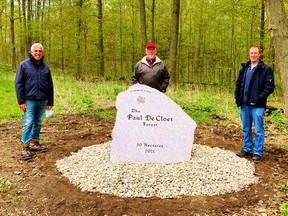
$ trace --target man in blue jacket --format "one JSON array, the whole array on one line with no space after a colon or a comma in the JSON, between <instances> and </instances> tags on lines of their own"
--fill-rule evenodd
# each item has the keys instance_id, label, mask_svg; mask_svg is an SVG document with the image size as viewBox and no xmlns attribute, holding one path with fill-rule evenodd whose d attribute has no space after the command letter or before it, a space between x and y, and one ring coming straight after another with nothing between
<instances>
[{"instance_id":1,"label":"man in blue jacket","mask_svg":"<svg viewBox=\"0 0 288 216\"><path fill-rule=\"evenodd\" d=\"M32 155L31 151L43 152L47 149L40 145L39 141L40 137L40 132L42 123L44 116L45 110L51 110L54 102L54 96L53 83L51 74L50 70L48 66L44 61L44 51L43 47L40 43L36 43L31 46L31 51L29 54L29 59L25 60L21 62L17 70L15 81L15 85L18 103L20 108L24 113L24 121L22 129L22 135L21 142L23 150L22 159L27 160L32 159L33 155Z\"/></svg>"},{"instance_id":2,"label":"man in blue jacket","mask_svg":"<svg viewBox=\"0 0 288 216\"><path fill-rule=\"evenodd\" d=\"M253 162L259 162L262 160L264 145L265 134L264 125L264 117L267 100L267 97L273 92L275 87L274 82L274 77L272 69L260 60L260 51L258 47L252 46L249 53L250 61L242 64L236 84L235 97L237 106L241 107L240 111L240 115L242 123L243 139L244 137L243 147L241 151L237 151L236 155L240 157L252 157ZM252 123L253 123L256 135L255 140L253 145L252 130Z\"/></svg>"}]
</instances>

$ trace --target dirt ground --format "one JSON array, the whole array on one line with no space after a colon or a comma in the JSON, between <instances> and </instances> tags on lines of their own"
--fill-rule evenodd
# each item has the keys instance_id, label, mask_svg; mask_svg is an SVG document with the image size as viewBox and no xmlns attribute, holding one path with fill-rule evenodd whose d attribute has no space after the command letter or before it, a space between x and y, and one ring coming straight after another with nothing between
<instances>
[{"instance_id":1,"label":"dirt ground","mask_svg":"<svg viewBox=\"0 0 288 216\"><path fill-rule=\"evenodd\" d=\"M0 167L0 183L10 185L9 189L0 191L0 215L37 215L62 216L79 215L83 216L100 215L116 216L173 215L263 215L280 215L279 204L287 202L288 198L288 193L283 192L283 188L287 189L288 171L288 151L283 149L283 145L287 146L288 136L281 135L268 125L264 160L260 164L255 164L256 170L255 174L260 178L260 182L239 192L216 196L203 196L183 197L178 199L144 198L121 198L106 194L83 192L73 185L56 169L55 162L60 159L69 156L71 152L75 152L86 146L103 143L111 140L111 132L114 125L114 120L106 120L93 115L75 115L55 116L45 120L41 131L42 143L49 150L45 153L37 153L31 162L21 160L21 149L19 141L21 133L22 121L0 125L0 146L1 150ZM215 146L234 151L241 149L242 141L241 128L236 125L221 126L199 125L195 133L195 143L215 147ZM20 199L14 203L12 199ZM18 188L19 184L23 187Z\"/></svg>"}]
</instances>

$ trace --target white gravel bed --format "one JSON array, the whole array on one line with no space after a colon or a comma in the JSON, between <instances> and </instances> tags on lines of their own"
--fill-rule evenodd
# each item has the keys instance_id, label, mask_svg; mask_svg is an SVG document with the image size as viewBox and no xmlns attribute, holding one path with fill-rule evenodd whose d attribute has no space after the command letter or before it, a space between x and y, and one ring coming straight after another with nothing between
<instances>
[{"instance_id":1,"label":"white gravel bed","mask_svg":"<svg viewBox=\"0 0 288 216\"><path fill-rule=\"evenodd\" d=\"M143 197L178 198L182 196L207 195L216 195L240 191L244 188L257 182L258 178L254 175L255 169L253 163L246 159L237 157L234 152L221 149L217 147L213 148L193 143L193 147L191 160L177 163L136 163L126 162L114 163L110 162L110 149L111 141L103 144L99 144L83 148L70 156L57 161L56 166L60 172L83 191L88 191L114 195L121 197Z\"/></svg>"}]
</instances>

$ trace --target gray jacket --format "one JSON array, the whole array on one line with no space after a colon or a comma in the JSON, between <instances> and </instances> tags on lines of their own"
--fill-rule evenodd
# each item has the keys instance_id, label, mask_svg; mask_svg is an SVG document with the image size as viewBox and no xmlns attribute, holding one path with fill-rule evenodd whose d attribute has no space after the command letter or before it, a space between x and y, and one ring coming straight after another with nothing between
<instances>
[{"instance_id":1,"label":"gray jacket","mask_svg":"<svg viewBox=\"0 0 288 216\"><path fill-rule=\"evenodd\" d=\"M170 78L168 71L164 63L156 56L156 60L153 65L152 68L150 68L145 55L136 65L136 67L133 73L132 79L132 83L135 84L139 83L140 84L144 84L156 89L157 89L162 92L166 92L166 89L168 86Z\"/></svg>"}]
</instances>

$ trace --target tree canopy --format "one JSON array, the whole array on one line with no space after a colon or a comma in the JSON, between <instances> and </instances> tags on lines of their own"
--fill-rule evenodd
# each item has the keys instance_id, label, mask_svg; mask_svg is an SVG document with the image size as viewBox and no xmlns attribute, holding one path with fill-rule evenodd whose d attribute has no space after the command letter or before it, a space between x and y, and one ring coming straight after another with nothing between
<instances>
[{"instance_id":1,"label":"tree canopy","mask_svg":"<svg viewBox=\"0 0 288 216\"><path fill-rule=\"evenodd\" d=\"M45 60L52 67L58 68L78 79L110 79L130 81L135 64L144 55L143 40L153 41L157 44L158 56L168 65L173 58L177 58L177 67L172 67L170 71L176 83L204 83L226 85L234 84L240 68L240 63L248 60L248 52L251 45L262 45L264 62L274 67L274 57L267 25L263 17L263 0L196 0L192 1L186 0L179 1L179 20L175 23L175 10L173 5L178 1L132 0L29 0L5 1L1 0L0 7L0 61L11 64L14 70L17 64L27 57L27 53L34 42L39 42L43 44L45 51ZM178 40L171 47L171 40L175 41L175 34ZM170 52L171 48L178 54L173 56Z\"/></svg>"}]
</instances>

